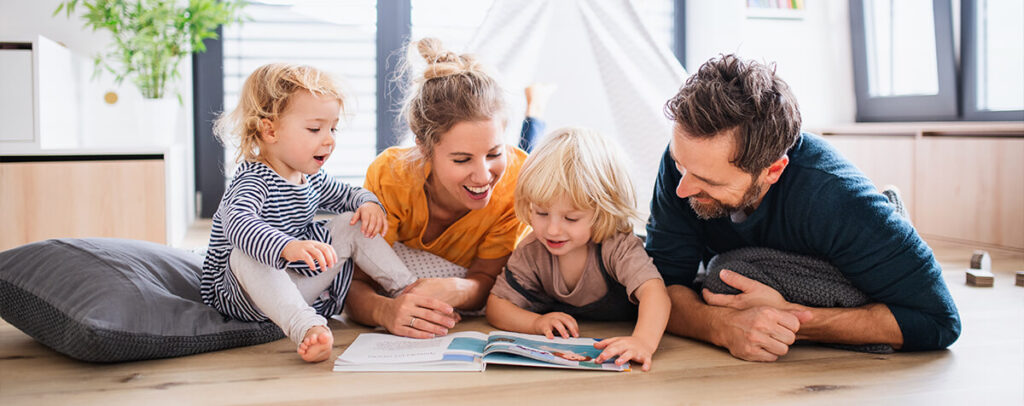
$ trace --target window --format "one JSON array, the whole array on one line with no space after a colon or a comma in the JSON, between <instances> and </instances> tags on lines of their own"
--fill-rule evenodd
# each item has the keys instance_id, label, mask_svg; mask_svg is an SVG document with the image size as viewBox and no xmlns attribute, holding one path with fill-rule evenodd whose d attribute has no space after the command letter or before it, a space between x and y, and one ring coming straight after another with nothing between
<instances>
[{"instance_id":1,"label":"window","mask_svg":"<svg viewBox=\"0 0 1024 406\"><path fill-rule=\"evenodd\" d=\"M936 95L939 89L936 60L935 27L931 0L866 0L865 5L865 24L868 68L869 93L871 97L884 97L908 95Z\"/></svg>"},{"instance_id":2,"label":"window","mask_svg":"<svg viewBox=\"0 0 1024 406\"><path fill-rule=\"evenodd\" d=\"M850 11L858 121L983 120L1024 120L1024 26L1019 22L1024 10L1024 4L1018 0L960 0L960 56L956 55L953 42L956 37L952 0L850 0Z\"/></svg>"},{"instance_id":3,"label":"window","mask_svg":"<svg viewBox=\"0 0 1024 406\"><path fill-rule=\"evenodd\" d=\"M857 99L857 121L955 120L958 114L950 0L850 0L851 34L854 62L855 91Z\"/></svg>"},{"instance_id":4,"label":"window","mask_svg":"<svg viewBox=\"0 0 1024 406\"><path fill-rule=\"evenodd\" d=\"M280 61L307 64L329 71L342 79L350 96L347 118L340 129L339 146L325 168L327 172L353 184L361 185L367 168L378 152L396 143L395 115L402 87L391 82L402 46L409 37L436 36L453 50L463 50L473 36L495 0L263 0L249 2L245 9L249 19L244 24L224 27L219 40L207 40L208 52L196 55L193 62L196 128L196 171L200 216L209 218L216 209L225 184L222 174L233 174L235 150L230 147L222 149L210 134L210 123L220 109L234 109L243 81L257 67L266 63ZM682 55L682 15L684 0L631 0L657 41L673 47L677 55ZM222 79L224 91L220 93Z\"/></svg>"},{"instance_id":5,"label":"window","mask_svg":"<svg viewBox=\"0 0 1024 406\"><path fill-rule=\"evenodd\" d=\"M332 157L324 166L326 172L352 184L361 185L366 169L376 155L376 4L375 0L313 1L296 1L252 2L244 10L251 19L243 24L225 27L223 35L224 103L226 111L235 107L243 82L253 70L266 63L281 62L307 64L329 72L339 79L348 96L346 114L339 125L338 144ZM226 174L233 174L235 149L230 147L226 148Z\"/></svg>"},{"instance_id":6,"label":"window","mask_svg":"<svg viewBox=\"0 0 1024 406\"><path fill-rule=\"evenodd\" d=\"M964 0L962 7L964 94L964 117L968 119L991 120L1024 120L1024 27L1020 19L1024 14L1024 3L1017 0Z\"/></svg>"}]
</instances>

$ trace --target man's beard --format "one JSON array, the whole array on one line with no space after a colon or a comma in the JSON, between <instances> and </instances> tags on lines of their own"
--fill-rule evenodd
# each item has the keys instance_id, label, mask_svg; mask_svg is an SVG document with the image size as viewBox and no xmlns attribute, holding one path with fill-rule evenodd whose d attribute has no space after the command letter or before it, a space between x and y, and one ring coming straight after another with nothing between
<instances>
[{"instance_id":1,"label":"man's beard","mask_svg":"<svg viewBox=\"0 0 1024 406\"><path fill-rule=\"evenodd\" d=\"M699 218L703 220L725 217L732 213L752 207L757 203L763 189L762 185L755 180L744 194L739 205L735 206L727 205L703 192L688 199L690 205ZM709 203L701 203L695 200L697 198L706 198L712 201Z\"/></svg>"}]
</instances>

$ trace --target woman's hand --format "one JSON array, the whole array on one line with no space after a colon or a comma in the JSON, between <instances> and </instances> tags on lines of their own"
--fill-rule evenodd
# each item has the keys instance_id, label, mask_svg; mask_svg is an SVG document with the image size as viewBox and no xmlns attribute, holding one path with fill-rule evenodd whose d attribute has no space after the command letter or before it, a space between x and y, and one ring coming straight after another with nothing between
<instances>
[{"instance_id":1,"label":"woman's hand","mask_svg":"<svg viewBox=\"0 0 1024 406\"><path fill-rule=\"evenodd\" d=\"M451 306L441 300L412 293L404 293L395 298L388 300L385 305L378 309L377 322L391 333L396 335L414 338L431 338L448 334L448 328L453 327L461 319Z\"/></svg>"},{"instance_id":2,"label":"woman's hand","mask_svg":"<svg viewBox=\"0 0 1024 406\"><path fill-rule=\"evenodd\" d=\"M579 337L579 330L577 321L571 316L565 313L559 312L550 312L539 317L534 321L533 326L535 334L542 334L550 339L554 338L554 333L556 329L562 338Z\"/></svg>"},{"instance_id":3,"label":"woman's hand","mask_svg":"<svg viewBox=\"0 0 1024 406\"><path fill-rule=\"evenodd\" d=\"M337 261L337 256L336 252L332 246L328 244L311 240L295 240L286 244L281 253L281 257L290 262L299 261L305 262L309 269L316 271L322 271L334 266ZM321 268L316 268L318 263Z\"/></svg>"},{"instance_id":4,"label":"woman's hand","mask_svg":"<svg viewBox=\"0 0 1024 406\"><path fill-rule=\"evenodd\" d=\"M361 231L367 238L371 238L378 234L385 235L388 230L388 225L386 215L379 205L374 202L367 202L357 208L350 221L350 225L355 225L358 221L362 220Z\"/></svg>"}]
</instances>

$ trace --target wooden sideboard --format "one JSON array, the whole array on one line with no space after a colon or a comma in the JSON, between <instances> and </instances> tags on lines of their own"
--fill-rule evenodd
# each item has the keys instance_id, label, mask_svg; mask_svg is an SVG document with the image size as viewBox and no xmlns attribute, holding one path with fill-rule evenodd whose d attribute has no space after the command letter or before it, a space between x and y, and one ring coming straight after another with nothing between
<instances>
[{"instance_id":1,"label":"wooden sideboard","mask_svg":"<svg viewBox=\"0 0 1024 406\"><path fill-rule=\"evenodd\" d=\"M0 233L0 251L27 243L50 238L77 237L109 237L139 239L167 244L168 233L166 187L167 171L164 154L89 154L55 155L0 155L0 223L3 229Z\"/></svg>"},{"instance_id":2,"label":"wooden sideboard","mask_svg":"<svg viewBox=\"0 0 1024 406\"><path fill-rule=\"evenodd\" d=\"M862 123L816 129L811 131L823 135L880 187L891 184L899 187L916 228L925 237L1024 251L1024 122L937 122L933 123Z\"/></svg>"}]
</instances>

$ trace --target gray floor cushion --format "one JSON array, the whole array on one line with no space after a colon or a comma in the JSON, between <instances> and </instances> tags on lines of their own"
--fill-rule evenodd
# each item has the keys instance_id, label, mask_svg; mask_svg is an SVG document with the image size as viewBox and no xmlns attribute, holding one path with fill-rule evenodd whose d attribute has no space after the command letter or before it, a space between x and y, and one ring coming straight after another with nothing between
<instances>
[{"instance_id":1,"label":"gray floor cushion","mask_svg":"<svg viewBox=\"0 0 1024 406\"><path fill-rule=\"evenodd\" d=\"M180 356L273 341L285 336L274 323L253 323L229 320L202 302L198 290L203 258L189 252L143 241L96 238L46 240L0 252L0 317L46 346L76 359L95 362L115 362Z\"/></svg>"}]
</instances>

